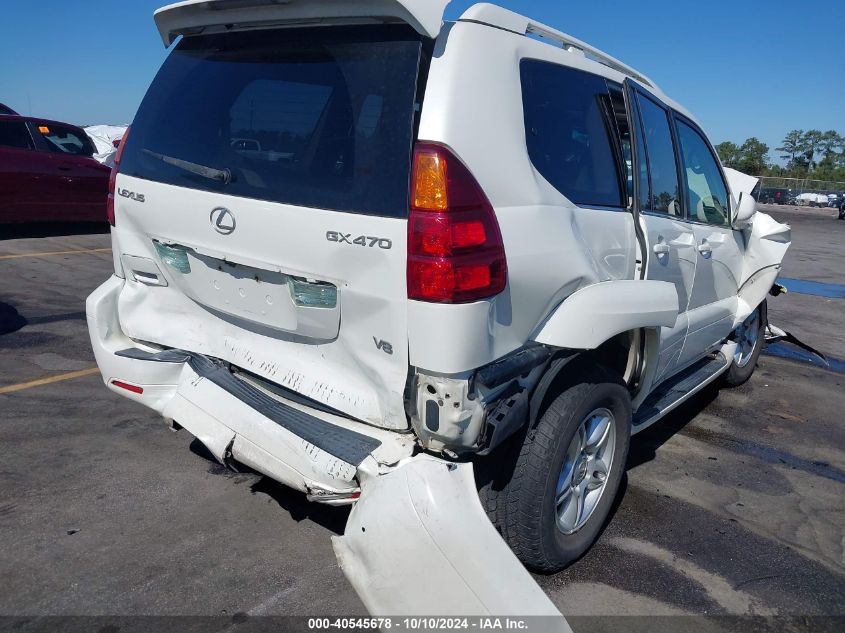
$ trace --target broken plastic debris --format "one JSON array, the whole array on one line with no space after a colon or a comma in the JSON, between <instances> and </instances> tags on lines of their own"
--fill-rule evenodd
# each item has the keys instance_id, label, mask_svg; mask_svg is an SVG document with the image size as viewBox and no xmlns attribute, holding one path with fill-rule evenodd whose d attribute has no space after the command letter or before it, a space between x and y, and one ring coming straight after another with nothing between
<instances>
[{"instance_id":1,"label":"broken plastic debris","mask_svg":"<svg viewBox=\"0 0 845 633\"><path fill-rule=\"evenodd\" d=\"M289 277L289 285L290 291L296 305L303 307L330 308L336 307L337 301L337 288L331 284L323 282L314 281L314 282L295 277Z\"/></svg>"},{"instance_id":2,"label":"broken plastic debris","mask_svg":"<svg viewBox=\"0 0 845 633\"><path fill-rule=\"evenodd\" d=\"M188 249L177 245L172 245L164 244L158 241L154 241L155 248L162 261L168 266L183 274L189 274L191 271L190 263L188 257Z\"/></svg>"}]
</instances>

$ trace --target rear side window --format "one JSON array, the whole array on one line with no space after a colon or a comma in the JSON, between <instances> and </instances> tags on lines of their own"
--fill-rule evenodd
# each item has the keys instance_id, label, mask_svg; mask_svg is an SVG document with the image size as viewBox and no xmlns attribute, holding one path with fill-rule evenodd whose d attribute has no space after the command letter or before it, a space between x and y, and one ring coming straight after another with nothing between
<instances>
[{"instance_id":1,"label":"rear side window","mask_svg":"<svg viewBox=\"0 0 845 633\"><path fill-rule=\"evenodd\" d=\"M295 205L395 217L406 216L417 81L422 45L419 37L411 28L374 26L237 32L184 38L164 64L148 92L135 119L121 163L121 173L174 185Z\"/></svg>"},{"instance_id":2,"label":"rear side window","mask_svg":"<svg viewBox=\"0 0 845 633\"><path fill-rule=\"evenodd\" d=\"M680 194L677 166L671 130L667 111L648 98L638 93L638 104L642 122L650 176L650 195L649 204L644 208L651 211L681 217Z\"/></svg>"},{"instance_id":3,"label":"rear side window","mask_svg":"<svg viewBox=\"0 0 845 633\"><path fill-rule=\"evenodd\" d=\"M706 141L696 130L681 120L676 119L678 136L685 173L688 206L690 219L726 227L729 223L729 205L727 188L718 165Z\"/></svg>"},{"instance_id":4,"label":"rear side window","mask_svg":"<svg viewBox=\"0 0 845 633\"><path fill-rule=\"evenodd\" d=\"M539 60L523 60L520 65L526 139L528 153L534 167L559 191L577 205L624 207L623 193L624 177L615 157L616 148L611 141L613 133L612 108L607 84L602 77L575 69Z\"/></svg>"},{"instance_id":5,"label":"rear side window","mask_svg":"<svg viewBox=\"0 0 845 633\"><path fill-rule=\"evenodd\" d=\"M19 149L34 149L32 140L24 122L20 121L0 121L0 147L14 148Z\"/></svg>"},{"instance_id":6,"label":"rear side window","mask_svg":"<svg viewBox=\"0 0 845 633\"><path fill-rule=\"evenodd\" d=\"M46 147L51 153L68 154L84 156L92 156L95 150L91 141L83 131L64 126L46 123L35 123L34 126L45 142Z\"/></svg>"}]
</instances>

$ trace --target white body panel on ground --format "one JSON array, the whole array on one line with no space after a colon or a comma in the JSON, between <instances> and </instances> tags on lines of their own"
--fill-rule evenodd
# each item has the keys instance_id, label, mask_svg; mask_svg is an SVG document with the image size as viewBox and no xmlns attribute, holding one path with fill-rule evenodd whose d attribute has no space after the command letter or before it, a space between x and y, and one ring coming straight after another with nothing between
<instances>
[{"instance_id":1,"label":"white body panel on ground","mask_svg":"<svg viewBox=\"0 0 845 633\"><path fill-rule=\"evenodd\" d=\"M566 632L571 631L560 613L513 554L490 523L479 501L470 464L452 464L426 456L417 456L387 475L362 480L362 497L353 509L343 537L333 537L333 544L341 567L371 613L378 615L423 615L433 613L440 615L552 616L543 630Z\"/></svg>"}]
</instances>

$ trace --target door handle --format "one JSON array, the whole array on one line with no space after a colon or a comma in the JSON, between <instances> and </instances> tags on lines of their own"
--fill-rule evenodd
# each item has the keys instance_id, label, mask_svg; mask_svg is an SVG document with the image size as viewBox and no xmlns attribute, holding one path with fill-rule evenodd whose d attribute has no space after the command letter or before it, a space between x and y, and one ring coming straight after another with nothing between
<instances>
[{"instance_id":1,"label":"door handle","mask_svg":"<svg viewBox=\"0 0 845 633\"><path fill-rule=\"evenodd\" d=\"M66 171L71 171L72 168L68 166L58 166L58 170L61 171L68 172Z\"/></svg>"},{"instance_id":2,"label":"door handle","mask_svg":"<svg viewBox=\"0 0 845 633\"><path fill-rule=\"evenodd\" d=\"M656 254L660 255L664 255L669 253L671 249L669 245L664 242L658 242L653 246L653 250Z\"/></svg>"},{"instance_id":3,"label":"door handle","mask_svg":"<svg viewBox=\"0 0 845 633\"><path fill-rule=\"evenodd\" d=\"M706 256L712 254L712 248L710 244L705 239L702 244L698 245L697 249L701 254Z\"/></svg>"}]
</instances>

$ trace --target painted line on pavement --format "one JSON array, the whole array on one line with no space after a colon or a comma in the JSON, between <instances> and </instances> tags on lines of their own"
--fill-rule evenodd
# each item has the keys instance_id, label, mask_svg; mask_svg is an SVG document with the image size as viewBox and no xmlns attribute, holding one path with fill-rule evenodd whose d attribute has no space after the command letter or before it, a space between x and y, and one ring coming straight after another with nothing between
<instances>
[{"instance_id":1,"label":"painted line on pavement","mask_svg":"<svg viewBox=\"0 0 845 633\"><path fill-rule=\"evenodd\" d=\"M61 255L84 254L98 253L111 252L112 248L102 248L98 249L86 249L62 251L40 252L34 252L18 254L0 255L0 260L4 260L31 257L40 257Z\"/></svg>"},{"instance_id":2,"label":"painted line on pavement","mask_svg":"<svg viewBox=\"0 0 845 633\"><path fill-rule=\"evenodd\" d=\"M99 367L95 367L87 369L69 372L18 384L0 387L0 394L5 394L24 390L36 387L72 379L88 376L99 373Z\"/></svg>"}]
</instances>

